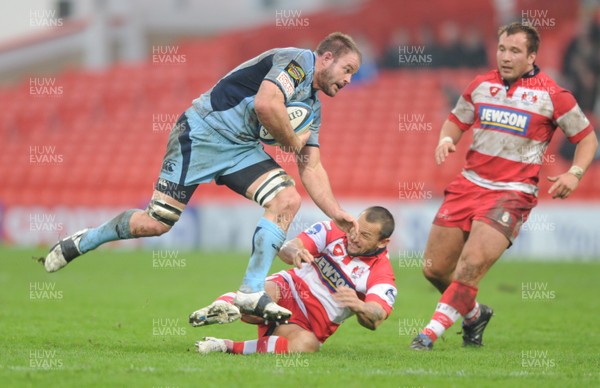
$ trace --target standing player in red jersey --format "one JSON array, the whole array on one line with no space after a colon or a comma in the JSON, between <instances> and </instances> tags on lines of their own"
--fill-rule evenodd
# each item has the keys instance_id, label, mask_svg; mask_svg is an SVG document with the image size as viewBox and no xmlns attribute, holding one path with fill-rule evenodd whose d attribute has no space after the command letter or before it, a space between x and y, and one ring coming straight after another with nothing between
<instances>
[{"instance_id":1,"label":"standing player in red jersey","mask_svg":"<svg viewBox=\"0 0 600 388\"><path fill-rule=\"evenodd\" d=\"M282 271L267 278L265 288L272 300L293 312L288 324L278 325L274 322L267 323L245 315L243 319L249 323L258 323L258 339L237 342L231 340L209 337L195 343L199 353L224 352L238 354L264 353L317 352L323 342L335 332L343 321L355 314L361 326L374 330L389 316L395 301L396 291L394 273L388 257L387 245L394 230L394 218L384 207L374 206L363 211L358 218L359 232L347 234L330 221L317 223L294 239L285 243L278 254L283 261L298 268ZM233 303L235 293L229 293L221 296L210 305L190 314L190 323L195 326L232 322L240 318L240 311Z\"/></svg>"},{"instance_id":2,"label":"standing player in red jersey","mask_svg":"<svg viewBox=\"0 0 600 388\"><path fill-rule=\"evenodd\" d=\"M432 264L424 268L424 275L442 294L431 321L412 342L410 348L417 350L430 350L437 339L462 316L463 345L481 346L483 332L493 314L492 308L476 302L477 286L486 273L513 241L532 209L537 203L538 181L543 155L556 128L560 127L570 141L577 144L572 166L566 173L547 178L552 184L549 191L553 198L566 199L574 191L593 159L598 143L592 127L570 92L560 87L535 64L540 39L536 28L516 22L499 28L497 54L498 69L477 77L467 88L441 129L440 141L435 151L436 164L441 164L455 148L464 131L472 128L474 137L462 173L446 188L444 201L434 219L424 256Z\"/></svg>"}]
</instances>

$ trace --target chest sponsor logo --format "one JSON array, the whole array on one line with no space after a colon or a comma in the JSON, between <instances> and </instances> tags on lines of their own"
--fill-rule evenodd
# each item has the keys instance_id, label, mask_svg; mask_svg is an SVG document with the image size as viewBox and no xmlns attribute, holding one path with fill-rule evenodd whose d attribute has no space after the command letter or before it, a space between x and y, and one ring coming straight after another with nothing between
<instances>
[{"instance_id":1,"label":"chest sponsor logo","mask_svg":"<svg viewBox=\"0 0 600 388\"><path fill-rule=\"evenodd\" d=\"M338 287L343 286L349 287L354 289L354 285L347 277L340 268L333 264L333 260L332 260L326 256L316 257L313 264L316 268L324 285L332 292L336 291Z\"/></svg>"},{"instance_id":2,"label":"chest sponsor logo","mask_svg":"<svg viewBox=\"0 0 600 388\"><path fill-rule=\"evenodd\" d=\"M525 136L527 132L531 118L530 114L509 109L480 105L479 110L479 115L481 127L485 129L495 129Z\"/></svg>"}]
</instances>

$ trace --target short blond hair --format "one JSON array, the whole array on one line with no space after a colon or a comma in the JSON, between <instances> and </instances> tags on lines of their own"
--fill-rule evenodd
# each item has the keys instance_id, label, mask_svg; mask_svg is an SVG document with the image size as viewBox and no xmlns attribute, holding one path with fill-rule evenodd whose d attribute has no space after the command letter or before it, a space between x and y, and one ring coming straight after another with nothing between
<instances>
[{"instance_id":1,"label":"short blond hair","mask_svg":"<svg viewBox=\"0 0 600 388\"><path fill-rule=\"evenodd\" d=\"M318 55L322 55L327 52L331 52L336 60L337 59L342 56L349 52L353 52L357 54L362 63L362 55L358 47L353 39L349 35L339 32L333 32L321 41L317 47L316 51Z\"/></svg>"}]
</instances>

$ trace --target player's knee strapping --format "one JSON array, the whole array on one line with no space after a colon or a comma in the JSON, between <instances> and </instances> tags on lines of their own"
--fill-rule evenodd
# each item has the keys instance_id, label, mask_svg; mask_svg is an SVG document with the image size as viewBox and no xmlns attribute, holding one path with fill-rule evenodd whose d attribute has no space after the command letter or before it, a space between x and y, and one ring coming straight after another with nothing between
<instances>
[{"instance_id":1,"label":"player's knee strapping","mask_svg":"<svg viewBox=\"0 0 600 388\"><path fill-rule=\"evenodd\" d=\"M167 203L166 201L158 199L152 199L146 210L147 214L152 218L166 226L171 227L179 220L183 210Z\"/></svg>"},{"instance_id":2,"label":"player's knee strapping","mask_svg":"<svg viewBox=\"0 0 600 388\"><path fill-rule=\"evenodd\" d=\"M294 181L284 170L274 170L269 174L265 180L257 189L252 199L261 206L266 205L270 201L281 191L287 187L296 185Z\"/></svg>"}]
</instances>

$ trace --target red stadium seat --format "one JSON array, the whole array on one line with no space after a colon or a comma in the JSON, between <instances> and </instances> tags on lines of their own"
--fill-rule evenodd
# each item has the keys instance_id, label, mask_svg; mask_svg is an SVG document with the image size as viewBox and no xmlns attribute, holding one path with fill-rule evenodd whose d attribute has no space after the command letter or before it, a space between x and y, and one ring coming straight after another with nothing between
<instances>
[{"instance_id":1,"label":"red stadium seat","mask_svg":"<svg viewBox=\"0 0 600 388\"><path fill-rule=\"evenodd\" d=\"M168 136L168 130L154 131L155 114L179 116L201 92L209 88L234 66L266 49L278 46L298 45L313 48L322 37L335 29L347 32L363 31L379 54L387 43L389 32L402 25L414 33L424 19L437 29L447 18L469 23L473 14L494 15L493 2L472 1L470 14L463 13L447 0L431 0L425 8L421 3L388 0L370 0L343 10L332 10L309 16L310 27L300 33L279 28L273 23L255 29L230 33L205 40L184 40L178 44L178 51L186 55L186 63L176 66L157 65L150 60L136 65L115 65L105 72L65 71L55 81L65 89L63 97L31 99L25 82L12 89L0 91L0 135L3 141L3 152L0 156L0 174L3 178L2 203L10 205L43 203L76 205L137 206L147 201L159 171ZM470 134L466 134L458 152L440 166L435 165L433 155L440 127L450 108L444 89L449 87L460 93L475 75L488 69L402 69L395 71L381 71L374 79L350 85L334 99L322 96L323 122L320 135L323 162L338 196L396 199L400 182L425 182L434 195L441 196L444 186L459 173L463 163ZM550 14L561 18L560 28L544 31L544 45L563 48L573 35L577 9L566 2L553 2L544 5ZM30 145L53 146L64 159L59 165L33 165L28 161ZM596 163L590 169L577 194L578 198L593 199L600 190L600 166ZM225 188L212 184L200 188L192 201L240 197ZM561 59L556 50L542 50L539 62L544 67L556 67ZM422 130L401 130L400 120L418 120ZM482 23L478 26L484 36L494 36L495 23ZM562 172L567 164L558 162L543 169L544 174ZM294 163L283 163L293 176L298 177ZM558 143L555 139L549 152L556 153ZM518 0L521 7L529 0Z\"/></svg>"}]
</instances>

